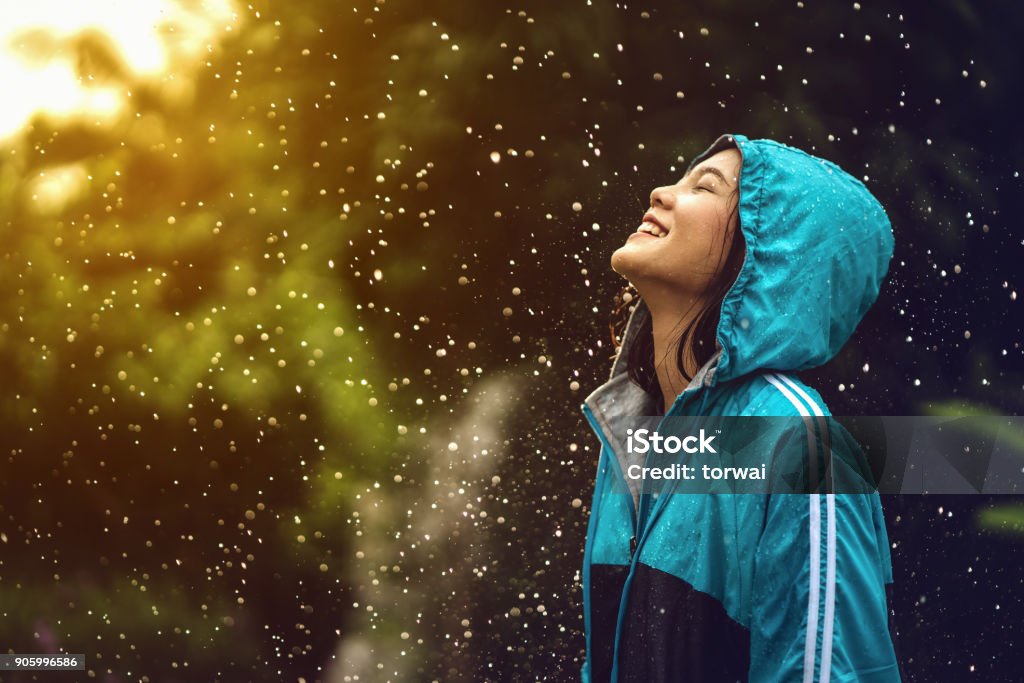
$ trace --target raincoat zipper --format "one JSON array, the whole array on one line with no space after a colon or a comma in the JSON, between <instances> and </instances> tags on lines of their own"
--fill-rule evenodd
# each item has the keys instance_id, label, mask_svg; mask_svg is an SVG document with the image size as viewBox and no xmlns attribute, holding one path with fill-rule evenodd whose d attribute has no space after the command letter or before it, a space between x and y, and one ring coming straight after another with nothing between
<instances>
[{"instance_id":1,"label":"raincoat zipper","mask_svg":"<svg viewBox=\"0 0 1024 683\"><path fill-rule=\"evenodd\" d=\"M641 491L641 512L638 524L642 524L645 533L641 535L637 543L637 548L646 539L646 528L653 525L654 521L660 513L666 503L664 501L671 493L656 497L653 511L646 503L652 496L648 496L646 500ZM703 388L704 392L694 417L702 416L710 394L711 389L707 387L700 387L692 389L687 389L679 395L659 422L657 431L661 431L665 420L669 417L675 417L674 412L682 403L684 398ZM646 514L650 510L650 515Z\"/></svg>"},{"instance_id":2,"label":"raincoat zipper","mask_svg":"<svg viewBox=\"0 0 1024 683\"><path fill-rule=\"evenodd\" d=\"M633 505L629 505L634 532L630 539L630 553L629 568L622 590L616 623L612 663L611 681L616 681L618 670L618 658L619 642L629 589L635 570L639 546L646 538L644 526L646 522L647 502L650 496L645 497L642 486L638 504L639 512L635 511ZM593 429L615 463L616 470L619 469L618 458L603 430L597 422L589 406L585 402L582 407L584 413ZM665 419L673 415L677 408L695 390L686 389L679 395L659 422L657 429L660 430ZM710 390L705 388L706 392L697 413L702 411L707 399L707 394ZM589 598L585 594L585 608L589 610ZM589 628L588 627L587 640L588 653L590 651Z\"/></svg>"}]
</instances>

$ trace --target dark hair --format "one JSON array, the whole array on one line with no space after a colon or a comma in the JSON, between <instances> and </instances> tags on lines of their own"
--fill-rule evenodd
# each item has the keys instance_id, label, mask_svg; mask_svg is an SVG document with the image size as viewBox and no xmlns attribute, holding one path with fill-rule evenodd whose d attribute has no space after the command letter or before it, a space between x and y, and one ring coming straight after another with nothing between
<instances>
[{"instance_id":1,"label":"dark hair","mask_svg":"<svg viewBox=\"0 0 1024 683\"><path fill-rule=\"evenodd\" d=\"M697 367L702 367L717 351L716 334L724 298L741 270L745 255L745 242L739 222L738 187L732 195L737 201L730 214L727 226L736 219L732 238L727 245L723 244L723 250L718 262L722 267L718 275L710 285L706 304L683 330L676 342L676 363L679 371L688 382L693 379L685 370L684 353L688 350ZM629 379L651 395L660 407L663 398L655 370L652 318L648 315L630 346L626 360ZM618 349L622 343L622 335L630 313L640 300L639 294L630 282L615 296L615 306L611 314L610 327L614 347Z\"/></svg>"}]
</instances>

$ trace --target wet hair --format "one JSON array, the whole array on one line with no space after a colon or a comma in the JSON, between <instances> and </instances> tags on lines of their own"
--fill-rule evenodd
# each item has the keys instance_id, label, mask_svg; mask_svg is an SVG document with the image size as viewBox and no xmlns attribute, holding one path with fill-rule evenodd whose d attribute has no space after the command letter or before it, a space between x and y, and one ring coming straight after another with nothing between
<instances>
[{"instance_id":1,"label":"wet hair","mask_svg":"<svg viewBox=\"0 0 1024 683\"><path fill-rule=\"evenodd\" d=\"M735 223L732 237L723 248L718 260L719 272L708 288L705 305L682 331L675 343L675 360L678 370L687 382L693 379L685 370L684 354L688 351L697 368L701 368L717 351L716 335L723 300L739 273L745 257L745 243L739 221L738 187L731 195L737 200L730 213L726 226ZM629 379L651 396L658 406L662 406L663 396L656 376L652 320L649 314L629 347L626 360ZM609 325L614 346L617 350L622 344L622 337L629 315L640 300L639 292L629 283L616 295Z\"/></svg>"}]
</instances>

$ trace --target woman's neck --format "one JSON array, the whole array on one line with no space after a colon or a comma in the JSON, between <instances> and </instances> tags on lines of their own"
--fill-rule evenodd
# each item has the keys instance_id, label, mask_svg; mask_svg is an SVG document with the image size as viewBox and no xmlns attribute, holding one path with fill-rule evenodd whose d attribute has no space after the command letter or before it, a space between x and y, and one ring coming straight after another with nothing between
<instances>
[{"instance_id":1,"label":"woman's neck","mask_svg":"<svg viewBox=\"0 0 1024 683\"><path fill-rule=\"evenodd\" d=\"M670 306L647 303L651 314L654 351L655 371L663 399L663 414L666 414L680 393L688 386L689 382L680 371L677 362L677 356L679 337L696 317L702 307L699 301L677 300ZM698 369L692 353L692 337L689 337L683 350L683 360L684 368L688 376L693 377Z\"/></svg>"}]
</instances>

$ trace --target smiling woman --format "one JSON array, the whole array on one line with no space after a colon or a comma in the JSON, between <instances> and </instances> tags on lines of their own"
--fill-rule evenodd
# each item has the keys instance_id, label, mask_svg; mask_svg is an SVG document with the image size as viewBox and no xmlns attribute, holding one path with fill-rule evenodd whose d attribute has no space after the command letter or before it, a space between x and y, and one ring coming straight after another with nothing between
<instances>
[{"instance_id":1,"label":"smiling woman","mask_svg":"<svg viewBox=\"0 0 1024 683\"><path fill-rule=\"evenodd\" d=\"M651 192L651 208L644 216L640 226L612 256L611 267L630 282L620 295L621 302L633 287L640 291L652 315L630 347L630 377L667 411L671 402L715 352L715 334L722 300L740 270L745 250L743 235L737 224L741 157L734 146L718 152L691 170L676 185L657 187ZM624 308L620 305L618 327L625 326Z\"/></svg>"},{"instance_id":2,"label":"smiling woman","mask_svg":"<svg viewBox=\"0 0 1024 683\"><path fill-rule=\"evenodd\" d=\"M898 682L900 674L888 625L888 586L893 582L888 540L878 495L832 494L833 488L812 475L806 495L735 493L665 496L625 479L641 462L622 445L613 425L645 415L675 416L784 418L756 457L770 468L787 457L816 463L823 448L811 420L830 414L817 392L784 372L822 365L839 351L875 299L892 255L893 237L886 213L864 185L834 164L773 141L725 134L696 159L679 183L654 189L643 225L611 257L612 266L636 288L609 380L588 395L582 409L602 444L583 560L583 587L587 658L582 670L584 681L845 681Z\"/></svg>"}]
</instances>

